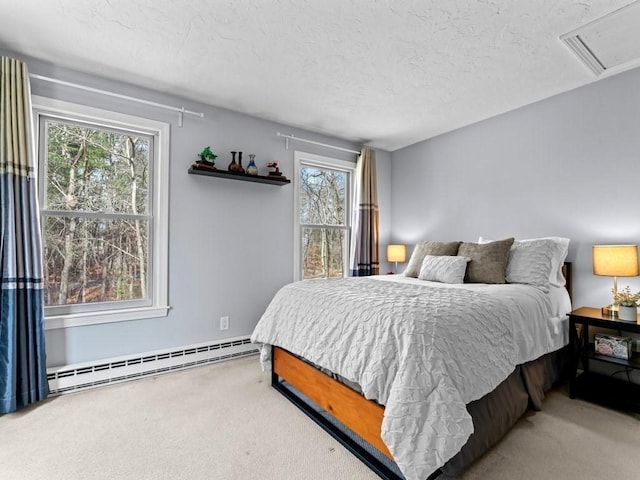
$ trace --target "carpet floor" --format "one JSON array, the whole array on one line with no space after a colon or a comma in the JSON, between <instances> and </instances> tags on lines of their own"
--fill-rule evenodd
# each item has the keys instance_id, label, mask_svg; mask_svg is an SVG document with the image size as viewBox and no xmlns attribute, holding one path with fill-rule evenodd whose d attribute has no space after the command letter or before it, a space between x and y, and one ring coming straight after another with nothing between
<instances>
[{"instance_id":1,"label":"carpet floor","mask_svg":"<svg viewBox=\"0 0 640 480\"><path fill-rule=\"evenodd\" d=\"M197 479L218 480L229 479L292 480L377 479L373 473L288 401L269 386L269 374L260 371L258 357L253 356L82 392L54 397L16 413L0 416L0 479L5 480L62 479L68 480L107 479ZM525 480L614 478L619 480L640 478L640 455L634 453L640 443L640 421L635 417L569 398L563 389L551 391L545 402L543 411L527 414L507 436L463 475L462 479Z\"/></svg>"}]
</instances>

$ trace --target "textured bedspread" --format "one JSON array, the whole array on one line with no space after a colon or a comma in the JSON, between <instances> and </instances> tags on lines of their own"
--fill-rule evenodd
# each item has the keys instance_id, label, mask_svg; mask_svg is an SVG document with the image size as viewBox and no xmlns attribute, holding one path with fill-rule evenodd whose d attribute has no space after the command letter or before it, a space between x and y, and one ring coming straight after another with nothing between
<instances>
[{"instance_id":1,"label":"textured bedspread","mask_svg":"<svg viewBox=\"0 0 640 480\"><path fill-rule=\"evenodd\" d=\"M506 378L523 359L514 337L523 328L517 324L534 319L523 317L522 306L508 296L506 301L483 289L443 288L424 281L424 285L398 283L365 278L348 278L332 280L308 280L287 285L277 293L253 332L252 341L263 344L263 361L268 361L269 345L280 346L359 384L365 396L385 405L382 437L407 480L423 480L460 450L474 429L465 405L487 394ZM533 298L542 313L549 311L542 294L533 294Z\"/></svg>"}]
</instances>

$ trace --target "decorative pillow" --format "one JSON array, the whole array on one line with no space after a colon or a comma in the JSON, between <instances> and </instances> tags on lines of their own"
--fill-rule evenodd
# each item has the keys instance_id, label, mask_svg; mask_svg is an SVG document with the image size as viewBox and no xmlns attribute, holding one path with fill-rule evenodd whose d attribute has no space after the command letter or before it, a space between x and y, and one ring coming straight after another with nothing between
<instances>
[{"instance_id":1,"label":"decorative pillow","mask_svg":"<svg viewBox=\"0 0 640 480\"><path fill-rule=\"evenodd\" d=\"M457 241L451 242L421 241L416 244L416 245L409 260L407 267L404 272L404 276L418 278L425 255L444 256L454 256L458 253L458 248L462 242Z\"/></svg>"},{"instance_id":2,"label":"decorative pillow","mask_svg":"<svg viewBox=\"0 0 640 480\"><path fill-rule=\"evenodd\" d=\"M433 281L451 284L463 284L467 266L470 258L461 256L441 256L425 255L418 279L423 280Z\"/></svg>"},{"instance_id":3,"label":"decorative pillow","mask_svg":"<svg viewBox=\"0 0 640 480\"><path fill-rule=\"evenodd\" d=\"M527 283L537 285L541 283L539 280L529 281L521 281L524 270L522 262L528 262L533 269L535 261L525 258L527 255L522 249L523 244L534 244L526 249L533 255L540 257L540 255L546 256L548 253L543 254L536 249L550 250L551 254L551 266L549 270L548 283L553 286L560 287L564 286L566 283L562 270L568 251L570 239L562 237L543 237L534 239L516 240L513 244L510 257L507 267L506 281L512 283ZM514 254L519 250L515 258L516 265L511 265ZM489 241L480 236L479 243L484 243ZM520 281L513 280L513 276L514 272L520 272L515 274Z\"/></svg>"},{"instance_id":4,"label":"decorative pillow","mask_svg":"<svg viewBox=\"0 0 640 480\"><path fill-rule=\"evenodd\" d=\"M506 266L508 261L511 247L515 238L509 238L507 239L483 244L473 243L462 243L458 250L458 255L471 258L470 259L464 281L468 283L482 283L501 284L505 283Z\"/></svg>"}]
</instances>

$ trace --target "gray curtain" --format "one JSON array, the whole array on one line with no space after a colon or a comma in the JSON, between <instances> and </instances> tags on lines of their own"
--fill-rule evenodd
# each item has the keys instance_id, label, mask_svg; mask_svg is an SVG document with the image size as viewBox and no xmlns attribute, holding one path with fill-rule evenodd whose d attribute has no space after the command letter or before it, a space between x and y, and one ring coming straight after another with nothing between
<instances>
[{"instance_id":1,"label":"gray curtain","mask_svg":"<svg viewBox=\"0 0 640 480\"><path fill-rule=\"evenodd\" d=\"M32 130L31 98L28 72L25 63L0 56L0 279L0 414L10 412L34 402L44 399L48 394L44 337L43 281L41 237L34 165L34 140Z\"/></svg>"},{"instance_id":2,"label":"gray curtain","mask_svg":"<svg viewBox=\"0 0 640 480\"><path fill-rule=\"evenodd\" d=\"M357 159L356 180L353 231L351 246L351 276L366 276L379 274L378 238L379 234L379 213L377 195L377 180L375 151L365 146Z\"/></svg>"}]
</instances>

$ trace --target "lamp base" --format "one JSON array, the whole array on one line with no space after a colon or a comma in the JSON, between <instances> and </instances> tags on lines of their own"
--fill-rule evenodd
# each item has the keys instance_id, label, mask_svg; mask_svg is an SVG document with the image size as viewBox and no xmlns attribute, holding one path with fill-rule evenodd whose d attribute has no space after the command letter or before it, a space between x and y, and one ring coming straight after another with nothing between
<instances>
[{"instance_id":1,"label":"lamp base","mask_svg":"<svg viewBox=\"0 0 640 480\"><path fill-rule=\"evenodd\" d=\"M602 307L601 312L602 310L602 315L611 317L612 318L618 318L619 313L618 309L618 305L607 305L609 306Z\"/></svg>"}]
</instances>

